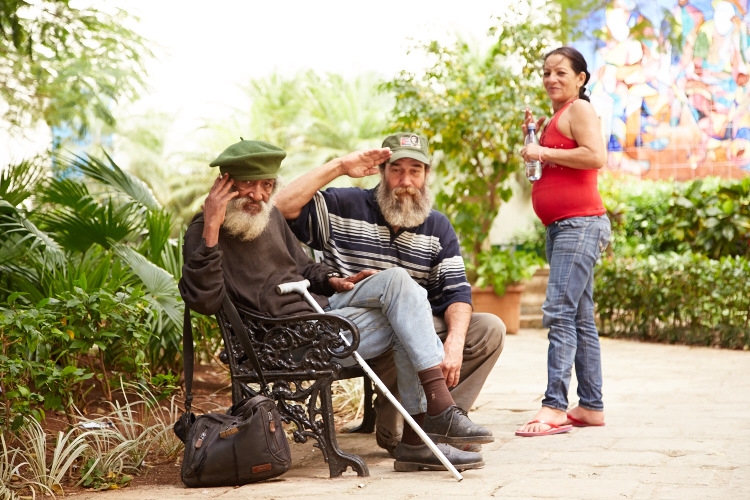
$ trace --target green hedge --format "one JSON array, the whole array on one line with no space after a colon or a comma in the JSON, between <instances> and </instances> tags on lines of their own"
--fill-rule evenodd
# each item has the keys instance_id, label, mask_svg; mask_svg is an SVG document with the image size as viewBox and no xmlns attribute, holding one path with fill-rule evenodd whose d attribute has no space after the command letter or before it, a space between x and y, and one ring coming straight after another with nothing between
<instances>
[{"instance_id":1,"label":"green hedge","mask_svg":"<svg viewBox=\"0 0 750 500\"><path fill-rule=\"evenodd\" d=\"M750 259L750 176L739 180L724 180L716 178L699 179L687 182L647 181L628 182L605 177L601 185L601 190L613 227L613 248L618 255L637 256L668 252L695 252L716 259L728 256L742 256Z\"/></svg>"},{"instance_id":2,"label":"green hedge","mask_svg":"<svg viewBox=\"0 0 750 500\"><path fill-rule=\"evenodd\" d=\"M670 253L656 254L643 258L608 256L597 267L594 291L602 336L623 337L652 341L750 350L750 296L747 292L747 285L750 281L750 261L739 257L724 257L718 260L713 260L703 255L688 252L683 254Z\"/></svg>"}]
</instances>

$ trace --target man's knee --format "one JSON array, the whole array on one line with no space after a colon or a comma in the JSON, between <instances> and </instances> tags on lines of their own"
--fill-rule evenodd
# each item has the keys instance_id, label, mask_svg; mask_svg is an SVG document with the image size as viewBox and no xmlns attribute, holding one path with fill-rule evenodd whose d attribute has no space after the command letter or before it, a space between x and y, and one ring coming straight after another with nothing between
<instances>
[{"instance_id":1,"label":"man's knee","mask_svg":"<svg viewBox=\"0 0 750 500\"><path fill-rule=\"evenodd\" d=\"M486 313L478 313L474 312L472 315L469 329L467 333L465 345L465 354L476 353L483 353L489 355L502 352L506 334L506 327L502 320L494 314Z\"/></svg>"},{"instance_id":2,"label":"man's knee","mask_svg":"<svg viewBox=\"0 0 750 500\"><path fill-rule=\"evenodd\" d=\"M406 270L400 267L393 267L380 271L379 275L380 274L387 276L391 276L396 277L390 279L412 279Z\"/></svg>"},{"instance_id":3,"label":"man's knee","mask_svg":"<svg viewBox=\"0 0 750 500\"><path fill-rule=\"evenodd\" d=\"M400 267L392 267L379 272L378 275L382 275L382 278L388 280L391 286L393 286L403 293L415 293L419 296L425 299L427 298L426 290L413 279L406 270Z\"/></svg>"}]
</instances>

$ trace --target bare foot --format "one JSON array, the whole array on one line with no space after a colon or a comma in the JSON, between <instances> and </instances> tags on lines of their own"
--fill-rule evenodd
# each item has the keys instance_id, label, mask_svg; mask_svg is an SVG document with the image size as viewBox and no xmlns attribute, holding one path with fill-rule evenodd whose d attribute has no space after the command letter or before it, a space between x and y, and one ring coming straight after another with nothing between
<instances>
[{"instance_id":1,"label":"bare foot","mask_svg":"<svg viewBox=\"0 0 750 500\"><path fill-rule=\"evenodd\" d=\"M578 406L567 412L568 420L564 423L579 427L588 426L601 426L605 425L604 412L600 411L591 410Z\"/></svg>"},{"instance_id":2,"label":"bare foot","mask_svg":"<svg viewBox=\"0 0 750 500\"><path fill-rule=\"evenodd\" d=\"M565 411L546 407L542 407L532 420L515 430L517 435L537 435L550 434L560 432L565 432L556 428L567 425L567 416Z\"/></svg>"}]
</instances>

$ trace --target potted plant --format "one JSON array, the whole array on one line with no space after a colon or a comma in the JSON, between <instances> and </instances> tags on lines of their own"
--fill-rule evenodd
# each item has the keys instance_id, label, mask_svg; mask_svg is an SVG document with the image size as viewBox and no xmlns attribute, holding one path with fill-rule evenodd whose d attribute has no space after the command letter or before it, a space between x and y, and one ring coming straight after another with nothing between
<instances>
[{"instance_id":1,"label":"potted plant","mask_svg":"<svg viewBox=\"0 0 750 500\"><path fill-rule=\"evenodd\" d=\"M467 262L467 275L473 284L472 291L472 299L475 310L481 312L490 312L500 317L506 325L507 333L514 334L520 329L521 295L525 287L524 282L530 280L536 271L544 265L545 261L537 252L525 249L503 248L494 245L488 250L478 253L475 266L473 262Z\"/></svg>"}]
</instances>

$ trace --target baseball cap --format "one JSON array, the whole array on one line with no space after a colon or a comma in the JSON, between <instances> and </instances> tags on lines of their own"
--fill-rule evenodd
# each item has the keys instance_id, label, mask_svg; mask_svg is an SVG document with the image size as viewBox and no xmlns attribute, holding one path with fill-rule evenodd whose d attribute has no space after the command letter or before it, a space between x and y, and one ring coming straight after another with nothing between
<instances>
[{"instance_id":1,"label":"baseball cap","mask_svg":"<svg viewBox=\"0 0 750 500\"><path fill-rule=\"evenodd\" d=\"M413 133L399 133L387 137L383 142L382 147L389 147L392 153L387 163L392 163L397 160L403 158L411 158L428 165L430 164L429 153L429 147L427 139L423 136Z\"/></svg>"}]
</instances>

